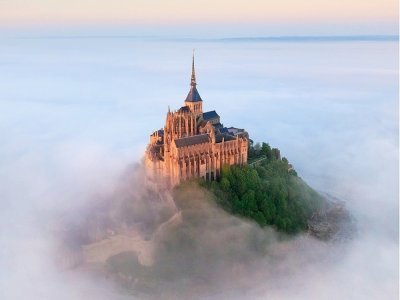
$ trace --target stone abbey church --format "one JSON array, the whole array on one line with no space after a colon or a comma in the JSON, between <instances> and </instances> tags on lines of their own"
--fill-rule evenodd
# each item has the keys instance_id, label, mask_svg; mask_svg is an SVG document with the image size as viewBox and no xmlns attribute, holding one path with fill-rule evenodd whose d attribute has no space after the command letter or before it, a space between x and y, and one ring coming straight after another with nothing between
<instances>
[{"instance_id":1,"label":"stone abbey church","mask_svg":"<svg viewBox=\"0 0 400 300\"><path fill-rule=\"evenodd\" d=\"M222 165L242 165L247 163L248 149L248 134L245 130L232 127L224 127L220 120L220 116L214 111L203 112L203 101L196 87L196 79L193 55L190 89L183 106L174 112L168 109L164 127L150 135L150 142L146 150L145 163L150 175L166 177L168 185L174 186L184 180L196 177L200 177L206 180L214 180L219 178Z\"/></svg>"}]
</instances>

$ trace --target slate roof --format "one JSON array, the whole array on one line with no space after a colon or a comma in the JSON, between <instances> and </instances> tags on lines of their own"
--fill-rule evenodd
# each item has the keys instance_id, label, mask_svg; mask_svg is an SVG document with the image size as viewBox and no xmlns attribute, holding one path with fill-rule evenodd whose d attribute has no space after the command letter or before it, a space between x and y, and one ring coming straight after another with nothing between
<instances>
[{"instance_id":1,"label":"slate roof","mask_svg":"<svg viewBox=\"0 0 400 300\"><path fill-rule=\"evenodd\" d=\"M224 141L229 141L234 140L236 139L232 136L228 134L217 134L215 138L216 143L221 143L223 138L224 138Z\"/></svg>"},{"instance_id":2,"label":"slate roof","mask_svg":"<svg viewBox=\"0 0 400 300\"><path fill-rule=\"evenodd\" d=\"M215 118L219 118L219 116L214 109L213 111L211 111L203 113L203 118L205 121L210 120Z\"/></svg>"},{"instance_id":3,"label":"slate roof","mask_svg":"<svg viewBox=\"0 0 400 300\"><path fill-rule=\"evenodd\" d=\"M179 148L187 146L190 146L198 144L207 143L209 142L209 135L207 134L200 134L202 135L198 135L176 139L175 142L176 147Z\"/></svg>"},{"instance_id":4,"label":"slate roof","mask_svg":"<svg viewBox=\"0 0 400 300\"><path fill-rule=\"evenodd\" d=\"M190 110L188 106L182 106L179 110L179 111L184 112L189 112Z\"/></svg>"},{"instance_id":5,"label":"slate roof","mask_svg":"<svg viewBox=\"0 0 400 300\"><path fill-rule=\"evenodd\" d=\"M199 102L203 100L201 98L198 91L197 90L196 85L192 85L188 94L185 101L190 102Z\"/></svg>"},{"instance_id":6,"label":"slate roof","mask_svg":"<svg viewBox=\"0 0 400 300\"><path fill-rule=\"evenodd\" d=\"M244 129L243 129L232 127L226 128L228 127L222 127L224 128L219 128L219 131L224 134L229 134L233 136L236 135L244 134L246 133Z\"/></svg>"},{"instance_id":7,"label":"slate roof","mask_svg":"<svg viewBox=\"0 0 400 300\"><path fill-rule=\"evenodd\" d=\"M221 123L215 123L217 124L213 124L214 128L220 130L224 127L223 126Z\"/></svg>"},{"instance_id":8,"label":"slate roof","mask_svg":"<svg viewBox=\"0 0 400 300\"><path fill-rule=\"evenodd\" d=\"M228 128L224 127L219 129L221 133L229 133Z\"/></svg>"}]
</instances>

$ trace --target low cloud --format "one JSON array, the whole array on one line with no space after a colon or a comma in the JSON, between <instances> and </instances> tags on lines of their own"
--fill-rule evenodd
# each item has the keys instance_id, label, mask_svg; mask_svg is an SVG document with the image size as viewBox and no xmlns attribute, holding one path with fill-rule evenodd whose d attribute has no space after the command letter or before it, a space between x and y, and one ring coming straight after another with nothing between
<instances>
[{"instance_id":1,"label":"low cloud","mask_svg":"<svg viewBox=\"0 0 400 300\"><path fill-rule=\"evenodd\" d=\"M364 299L395 299L398 291L396 275L397 269L396 258L398 245L390 235L376 234L383 231L371 229L362 221L358 224L359 230L354 239L343 242L321 242L307 235L290 238L274 231L270 228L261 229L257 224L235 217L218 208L211 200L210 193L194 184L181 191L174 203L167 190L161 190L145 178L141 163L111 173L103 183L103 177L93 173L92 184L85 183L85 197L71 198L76 193L61 184L51 188L52 193L48 195L48 188L38 184L40 177L35 179L29 188L35 197L27 208L24 202L11 204L3 210L1 271L2 299L47 298L70 299L87 299L88 295L97 299L117 299L121 298L156 299L162 297L178 299L192 298L219 299L223 298L240 299L246 298L255 299L336 299L341 298ZM132 279L123 290L119 290L120 280L107 279L104 264L107 259L94 257L98 250L83 245L100 243L106 238L113 244L115 236L130 236L125 251L136 254L143 268L137 271L132 269ZM70 175L76 175L91 167L81 163L81 168L63 170ZM27 185L34 177L25 173ZM105 164L103 172L114 170ZM108 255L113 256L119 253L112 250ZM56 155L52 158L57 161L60 156ZM60 198L54 201L58 191ZM92 261L86 261L91 254Z\"/></svg>"},{"instance_id":2,"label":"low cloud","mask_svg":"<svg viewBox=\"0 0 400 300\"><path fill-rule=\"evenodd\" d=\"M0 217L0 299L146 299L150 298L257 299L398 299L398 114L397 65L393 66L397 56L397 44L372 43L304 44L292 45L251 43L230 45L229 56L224 57L228 45L201 43L204 64L199 64L199 80L207 109L217 109L226 124L247 128L254 140L265 141L280 149L304 179L317 190L330 193L345 201L357 220L358 234L351 240L339 243L325 243L304 235L289 239L269 228L260 229L256 224L233 217L212 204L206 191L194 187L187 199L190 206L174 205L169 198L161 200L156 188L145 184L139 165L131 166L133 158L143 151L146 141L143 133L160 124L167 106L164 95L176 100L168 104L182 104L177 100L187 91L182 86L182 56L190 56L192 44L144 44L124 39L111 42L106 51L97 51L104 41L68 40L49 41L17 40L4 44L1 98L5 115L0 122L3 144L0 150ZM138 256L136 277L148 279L131 283L128 277L123 289L110 278L106 278L101 262L108 258L97 253L93 244L106 243L110 255L116 254L111 246L115 237L133 264L132 253ZM93 63L84 67L87 73L82 75L82 61L86 62L93 56ZM83 76L91 80L75 82Z\"/></svg>"}]
</instances>

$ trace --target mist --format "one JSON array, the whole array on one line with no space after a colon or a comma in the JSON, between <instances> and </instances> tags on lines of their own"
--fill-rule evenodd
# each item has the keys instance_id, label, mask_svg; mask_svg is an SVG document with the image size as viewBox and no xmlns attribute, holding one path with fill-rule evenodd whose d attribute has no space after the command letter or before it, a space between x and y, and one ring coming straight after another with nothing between
<instances>
[{"instance_id":1,"label":"mist","mask_svg":"<svg viewBox=\"0 0 400 300\"><path fill-rule=\"evenodd\" d=\"M0 132L3 141L0 153L1 236L0 241L0 298L5 299L88 299L146 298L148 294L130 294L120 290L111 280L83 268L61 269L55 261L60 238L53 233L55 219L78 223L91 213L91 207L102 207L110 201L118 206L116 199L132 200L134 210L142 212L140 221L148 227L143 229L143 236L154 234L162 220L157 197L146 199L139 165L150 133L162 126L168 106L179 108L189 88L191 49L196 47L196 66L199 90L206 110L217 110L224 125L246 128L253 140L267 142L281 150L304 180L315 189L342 199L357 221L357 234L353 240L341 244L323 243L304 235L288 240L269 228L262 230L252 223L230 216L210 203L208 193L193 187L203 221L197 224L185 219L186 208L168 206L170 214L182 212L181 230L172 227L153 236L155 258L159 259L158 269L178 274L169 284L152 287L155 295L183 298L190 296L209 299L231 298L270 299L398 299L398 56L398 43L389 41L373 42L216 42L122 38L86 38L16 39L0 39L0 103L1 107ZM180 255L175 258L163 247L168 240ZM189 251L196 250L197 261L183 260ZM182 238L194 242L186 251L180 242ZM185 278L188 267L200 271ZM242 264L231 269L238 260Z\"/></svg>"}]
</instances>

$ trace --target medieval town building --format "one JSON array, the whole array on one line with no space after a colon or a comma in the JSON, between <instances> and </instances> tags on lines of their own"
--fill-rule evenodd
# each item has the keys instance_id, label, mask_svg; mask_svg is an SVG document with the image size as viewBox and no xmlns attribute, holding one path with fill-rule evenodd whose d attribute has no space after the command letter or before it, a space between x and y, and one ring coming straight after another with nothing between
<instances>
[{"instance_id":1,"label":"medieval town building","mask_svg":"<svg viewBox=\"0 0 400 300\"><path fill-rule=\"evenodd\" d=\"M245 130L232 127L224 127L220 120L220 116L214 111L203 112L203 101L197 89L194 61L193 55L190 89L182 107L176 111L172 111L168 108L164 127L150 135L150 142L146 150L145 163L149 174L166 178L169 185L173 186L185 180L199 176L205 180L216 180L220 175L222 165L243 165L247 163L248 149L248 135Z\"/></svg>"}]
</instances>

